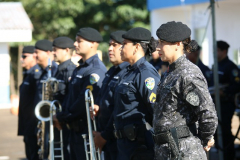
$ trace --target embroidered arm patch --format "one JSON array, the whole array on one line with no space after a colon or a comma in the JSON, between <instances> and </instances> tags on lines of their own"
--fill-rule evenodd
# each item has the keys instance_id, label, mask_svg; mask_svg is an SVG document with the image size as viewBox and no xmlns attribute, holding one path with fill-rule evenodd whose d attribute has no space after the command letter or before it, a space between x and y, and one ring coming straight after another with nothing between
<instances>
[{"instance_id":1,"label":"embroidered arm patch","mask_svg":"<svg viewBox=\"0 0 240 160\"><path fill-rule=\"evenodd\" d=\"M194 92L189 92L186 97L186 101L190 103L190 104L194 106L198 106L200 103L199 96Z\"/></svg>"}]
</instances>

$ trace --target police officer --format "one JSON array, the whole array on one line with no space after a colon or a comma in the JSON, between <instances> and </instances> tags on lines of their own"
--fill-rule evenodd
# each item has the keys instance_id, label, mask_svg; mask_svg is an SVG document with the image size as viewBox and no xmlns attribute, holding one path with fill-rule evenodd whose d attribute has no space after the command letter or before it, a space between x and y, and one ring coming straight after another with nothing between
<instances>
[{"instance_id":1,"label":"police officer","mask_svg":"<svg viewBox=\"0 0 240 160\"><path fill-rule=\"evenodd\" d=\"M19 137L20 135L24 136L25 150L26 156L28 160L38 160L38 151L39 147L37 144L37 138L35 132L35 127L37 123L37 120L34 113L34 97L36 88L35 84L41 73L40 72L40 68L37 64L36 61L36 57L34 54L34 46L25 46L23 49L21 58L22 66L25 70L23 77L23 81L20 87L19 113L18 126L18 133Z\"/></svg>"},{"instance_id":2,"label":"police officer","mask_svg":"<svg viewBox=\"0 0 240 160\"><path fill-rule=\"evenodd\" d=\"M46 80L48 77L48 70L51 69L51 76L53 77L55 76L57 72L57 69L58 65L52 60L54 59L52 51L52 42L51 42L47 40L40 40L36 42L35 47L35 51L37 58L37 62L40 67L41 67L42 73L40 77L37 82L37 93L35 97L35 105L40 101L42 100L42 85L41 80ZM51 64L49 65L49 59ZM50 67L51 65L51 68L48 67Z\"/></svg>"},{"instance_id":3,"label":"police officer","mask_svg":"<svg viewBox=\"0 0 240 160\"><path fill-rule=\"evenodd\" d=\"M115 31L117 32L112 32L110 36L109 47L108 51L109 53L109 57L110 61L113 65L108 71L103 81L103 84L101 88L98 96L96 100L96 104L94 108L98 112L97 121L98 132L93 132L95 144L96 147L102 149L102 146L105 145L103 149L104 150L104 154L105 160L116 160L117 158L117 147L116 140L113 135L112 131L108 132L106 128L114 107L114 104L113 93L116 86L119 82L123 74L127 71L126 67L130 64L126 62L122 62L120 54L123 40L122 35L127 32L123 31Z\"/></svg>"},{"instance_id":4,"label":"police officer","mask_svg":"<svg viewBox=\"0 0 240 160\"><path fill-rule=\"evenodd\" d=\"M128 67L126 74L123 75L121 80L115 88L114 95L114 110L112 116L114 120L114 132L117 139L118 155L117 160L126 160L135 159L139 160L144 159L149 159L153 158L153 143L150 132L147 131L146 124L151 124L152 120L152 113L153 105L156 99L156 84L158 84L160 77L158 73L154 67L148 62L146 60L144 56L152 52L153 51L148 49L151 48L153 38L151 38L151 34L149 30L139 27L131 29L121 37L124 37L123 46L121 52L121 60L131 63Z\"/></svg>"},{"instance_id":5,"label":"police officer","mask_svg":"<svg viewBox=\"0 0 240 160\"><path fill-rule=\"evenodd\" d=\"M217 41L217 47L218 65L218 69L219 83L223 85L227 85L228 86L220 90L220 97L221 113L221 117L222 119L220 125L222 125L223 148L224 159L227 160L233 160L235 156L234 143L234 138L231 131L231 123L232 117L234 113L235 108L234 101L235 94L240 91L239 89L240 85L240 73L238 68L228 57L228 48L230 47L228 43L224 41Z\"/></svg>"},{"instance_id":6,"label":"police officer","mask_svg":"<svg viewBox=\"0 0 240 160\"><path fill-rule=\"evenodd\" d=\"M158 42L159 41L155 40L153 42L153 53L151 54L152 58L149 62L151 64L152 64L159 73L160 74L161 74L161 70L162 62L160 57L159 56L157 51L156 50L157 44L158 46Z\"/></svg>"},{"instance_id":7,"label":"police officer","mask_svg":"<svg viewBox=\"0 0 240 160\"><path fill-rule=\"evenodd\" d=\"M197 65L202 72L208 83L208 87L212 82L211 83L212 78L211 77L212 71L205 65L203 63L199 57L200 56L201 46L198 45L197 48L197 50L190 53L188 53L186 54L188 59L193 63ZM194 41L193 39L192 41Z\"/></svg>"},{"instance_id":8,"label":"police officer","mask_svg":"<svg viewBox=\"0 0 240 160\"><path fill-rule=\"evenodd\" d=\"M68 86L68 90L67 101L64 102L63 106L65 109L65 111L57 114L57 119L55 119L55 123L63 122L67 123L70 128L70 152L71 160L85 160L86 158L84 146L84 142L81 134L85 134L88 132L87 125L86 113L85 98L85 93L86 89L91 89L93 94L94 98L96 98L100 89L105 75L106 69L103 63L99 59L96 51L99 44L102 40L102 37L98 31L92 28L87 28L80 28L76 36L76 40L74 45L76 49L76 53L82 56L82 58L79 62L79 66L74 70L70 81ZM57 125L59 129L62 127L60 127Z\"/></svg>"},{"instance_id":9,"label":"police officer","mask_svg":"<svg viewBox=\"0 0 240 160\"><path fill-rule=\"evenodd\" d=\"M52 46L52 42L51 42L47 40L40 40L36 42L35 47L35 51L38 65L41 67L41 74L39 78L36 83L36 92L34 100L34 105L36 106L41 100L42 102L42 85L41 81L44 80L46 80L48 77L48 71L51 70L51 77L53 77L56 75L57 71L57 65L53 60ZM44 141L42 145L46 145L45 146L46 149L44 150L43 157L48 157L49 151L47 144L48 144L48 140L49 139L45 138L45 143ZM49 135L49 129L50 129L49 125L49 121L47 122L45 122L45 129L44 127L46 137Z\"/></svg>"},{"instance_id":10,"label":"police officer","mask_svg":"<svg viewBox=\"0 0 240 160\"><path fill-rule=\"evenodd\" d=\"M53 50L54 60L59 63L58 70L55 76L56 79L62 81L58 86L58 90L56 94L55 92L54 100L59 100L62 104L66 97L67 93L67 87L74 69L76 68L76 65L71 61L71 57L74 49L74 41L71 39L67 37L59 37L53 40ZM64 159L66 160L70 159L70 156L67 148L69 143L68 142L70 132L66 127L66 125L62 124L63 130L63 151ZM59 131L55 130L54 133L54 139L59 142L60 136ZM62 108L63 112L66 108ZM55 146L58 148L61 146ZM57 153L60 154L62 153Z\"/></svg>"},{"instance_id":11,"label":"police officer","mask_svg":"<svg viewBox=\"0 0 240 160\"><path fill-rule=\"evenodd\" d=\"M214 104L209 93L206 80L199 68L186 59L184 52L188 52L196 47L197 44L192 43L190 38L191 32L187 25L180 22L173 21L161 25L156 32L159 39L159 43L157 50L162 60L169 62L169 70L163 76L158 86L157 93L157 99L154 108L154 115L153 124L155 135L154 137L155 141L155 159L158 160L174 159L195 160L207 160L207 158L203 146L207 152L213 144L214 140L212 139L217 127L217 117ZM195 122L199 123L198 134L196 131Z\"/></svg>"}]
</instances>

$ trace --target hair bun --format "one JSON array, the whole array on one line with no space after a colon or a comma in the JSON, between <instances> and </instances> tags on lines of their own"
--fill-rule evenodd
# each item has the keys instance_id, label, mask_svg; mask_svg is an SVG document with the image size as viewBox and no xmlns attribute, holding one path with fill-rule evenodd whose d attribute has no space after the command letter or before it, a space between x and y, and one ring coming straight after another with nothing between
<instances>
[{"instance_id":1,"label":"hair bun","mask_svg":"<svg viewBox=\"0 0 240 160\"><path fill-rule=\"evenodd\" d=\"M199 45L198 44L195 40L190 40L192 41L188 44L190 49L190 52L194 52L198 50Z\"/></svg>"}]
</instances>

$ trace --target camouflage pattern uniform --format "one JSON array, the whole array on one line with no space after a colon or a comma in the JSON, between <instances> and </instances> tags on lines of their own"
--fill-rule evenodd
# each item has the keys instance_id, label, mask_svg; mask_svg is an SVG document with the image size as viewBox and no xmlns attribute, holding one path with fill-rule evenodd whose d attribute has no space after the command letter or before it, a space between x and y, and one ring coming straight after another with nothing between
<instances>
[{"instance_id":1,"label":"camouflage pattern uniform","mask_svg":"<svg viewBox=\"0 0 240 160\"><path fill-rule=\"evenodd\" d=\"M157 134L168 131L170 128L177 127L181 125L188 125L195 124L197 121L199 125L198 130L198 136L192 134L188 137L179 139L179 150L181 154L181 160L207 160L206 154L203 148L211 138L215 132L217 127L218 121L216 112L214 104L208 90L207 82L199 68L188 60L184 54L169 66L169 71L164 74L158 86L157 93L157 99L154 108L154 114L153 125L155 134ZM169 142L161 145L155 144L155 160L169 160L176 159L176 157L171 157L171 150L169 146Z\"/></svg>"}]
</instances>

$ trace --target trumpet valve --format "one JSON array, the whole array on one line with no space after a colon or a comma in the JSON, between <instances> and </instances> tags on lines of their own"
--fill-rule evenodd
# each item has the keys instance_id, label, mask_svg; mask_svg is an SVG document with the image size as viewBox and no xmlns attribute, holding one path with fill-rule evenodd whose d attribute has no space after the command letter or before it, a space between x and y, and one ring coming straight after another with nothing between
<instances>
[{"instance_id":1,"label":"trumpet valve","mask_svg":"<svg viewBox=\"0 0 240 160\"><path fill-rule=\"evenodd\" d=\"M37 139L39 139L42 135L42 130L40 128L37 133Z\"/></svg>"},{"instance_id":2,"label":"trumpet valve","mask_svg":"<svg viewBox=\"0 0 240 160\"><path fill-rule=\"evenodd\" d=\"M40 146L42 145L42 140L43 139L39 138L37 143L39 147Z\"/></svg>"},{"instance_id":3,"label":"trumpet valve","mask_svg":"<svg viewBox=\"0 0 240 160\"><path fill-rule=\"evenodd\" d=\"M40 120L37 125L37 128L41 129L42 127L42 122Z\"/></svg>"}]
</instances>

